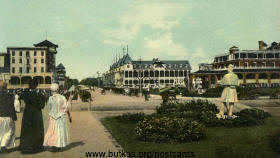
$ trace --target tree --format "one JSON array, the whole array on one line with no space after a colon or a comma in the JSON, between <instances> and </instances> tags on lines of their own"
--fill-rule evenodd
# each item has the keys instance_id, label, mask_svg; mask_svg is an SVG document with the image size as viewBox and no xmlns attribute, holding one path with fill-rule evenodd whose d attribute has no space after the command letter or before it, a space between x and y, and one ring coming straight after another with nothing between
<instances>
[{"instance_id":1,"label":"tree","mask_svg":"<svg viewBox=\"0 0 280 158\"><path fill-rule=\"evenodd\" d=\"M98 82L98 78L86 78L82 80L81 79L80 84L90 86L98 86ZM99 82L100 82L100 86L101 88L103 84L101 80Z\"/></svg>"},{"instance_id":2,"label":"tree","mask_svg":"<svg viewBox=\"0 0 280 158\"><path fill-rule=\"evenodd\" d=\"M65 84L67 89L68 89L73 85L77 86L79 83L78 79L72 79L68 77L66 77L65 80Z\"/></svg>"}]
</instances>

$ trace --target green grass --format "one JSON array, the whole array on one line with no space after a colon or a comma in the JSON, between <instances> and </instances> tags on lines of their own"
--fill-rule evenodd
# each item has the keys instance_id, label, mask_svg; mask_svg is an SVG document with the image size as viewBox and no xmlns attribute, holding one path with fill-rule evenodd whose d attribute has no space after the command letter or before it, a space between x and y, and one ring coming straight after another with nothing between
<instances>
[{"instance_id":1,"label":"green grass","mask_svg":"<svg viewBox=\"0 0 280 158\"><path fill-rule=\"evenodd\" d=\"M230 128L226 127L222 127L208 128L207 133L206 139L199 141L195 142L183 143L163 143L145 142L137 140L134 130L136 126L136 123L128 123L120 122L113 117L103 118L101 121L104 125L111 133L113 136L124 149L127 152L133 152L137 153L142 152L194 152L195 156L203 158L279 158L279 155L271 150L268 146L268 138L270 134L279 130L280 128L280 118L276 117L267 118L266 125L261 126L247 127L234 127Z\"/></svg>"}]
</instances>

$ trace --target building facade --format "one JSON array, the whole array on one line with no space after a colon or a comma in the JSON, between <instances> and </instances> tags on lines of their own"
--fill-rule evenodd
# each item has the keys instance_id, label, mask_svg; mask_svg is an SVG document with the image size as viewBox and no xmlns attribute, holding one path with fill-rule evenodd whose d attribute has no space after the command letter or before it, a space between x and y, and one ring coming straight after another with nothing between
<instances>
[{"instance_id":1,"label":"building facade","mask_svg":"<svg viewBox=\"0 0 280 158\"><path fill-rule=\"evenodd\" d=\"M141 87L160 88L169 86L173 86L186 87L189 81L188 80L191 69L190 63L186 60L164 60L154 59L149 61L141 60L132 60L128 53L111 65L109 71L103 74L103 82L105 86L138 88Z\"/></svg>"},{"instance_id":2,"label":"building facade","mask_svg":"<svg viewBox=\"0 0 280 158\"><path fill-rule=\"evenodd\" d=\"M0 82L6 82L10 80L10 58L8 54L6 53L0 53Z\"/></svg>"},{"instance_id":3,"label":"building facade","mask_svg":"<svg viewBox=\"0 0 280 158\"><path fill-rule=\"evenodd\" d=\"M57 79L55 79L60 87L66 88L65 87L65 83L66 73L64 65L61 63L56 67L56 76L55 74L56 78Z\"/></svg>"},{"instance_id":4,"label":"building facade","mask_svg":"<svg viewBox=\"0 0 280 158\"><path fill-rule=\"evenodd\" d=\"M234 73L238 74L239 80L239 84L244 86L255 87L276 87L280 86L280 43L273 42L269 48L263 41L259 41L259 50L239 50L239 48L235 46L230 48L228 53L220 55L215 56L213 63L209 64L202 64L199 66L199 70L191 74L191 78L190 79L193 85L195 85L195 78L200 77L202 80L202 84L203 88L207 88L216 87L221 79L222 79L223 75L227 73L227 68L229 64L234 65Z\"/></svg>"},{"instance_id":5,"label":"building facade","mask_svg":"<svg viewBox=\"0 0 280 158\"><path fill-rule=\"evenodd\" d=\"M7 55L9 58L9 68L10 78L8 88L10 89L27 88L29 83L32 78L38 83L38 88L45 89L49 89L52 82L53 82L56 68L55 61L56 56L57 52L56 49L59 45L54 44L47 40L34 45L34 47L7 47Z\"/></svg>"}]
</instances>

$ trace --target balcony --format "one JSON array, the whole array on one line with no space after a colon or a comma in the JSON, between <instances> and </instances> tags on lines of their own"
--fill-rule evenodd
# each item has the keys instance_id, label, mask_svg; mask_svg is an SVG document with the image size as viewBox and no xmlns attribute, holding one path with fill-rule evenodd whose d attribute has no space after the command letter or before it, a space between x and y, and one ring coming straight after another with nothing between
<instances>
[{"instance_id":1,"label":"balcony","mask_svg":"<svg viewBox=\"0 0 280 158\"><path fill-rule=\"evenodd\" d=\"M9 84L7 87L7 89L24 89L29 88L29 85L28 84L24 84L18 85ZM50 89L51 85L52 84L38 84L37 89Z\"/></svg>"},{"instance_id":2,"label":"balcony","mask_svg":"<svg viewBox=\"0 0 280 158\"><path fill-rule=\"evenodd\" d=\"M234 67L234 69L280 69L280 67ZM220 68L216 69L213 69L213 71L220 71L227 70L227 68Z\"/></svg>"}]
</instances>

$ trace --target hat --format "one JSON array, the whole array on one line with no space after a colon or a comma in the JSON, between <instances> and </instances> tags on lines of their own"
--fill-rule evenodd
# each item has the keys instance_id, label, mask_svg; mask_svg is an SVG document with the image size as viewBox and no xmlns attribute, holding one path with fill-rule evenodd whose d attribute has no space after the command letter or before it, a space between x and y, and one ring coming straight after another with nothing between
<instances>
[{"instance_id":1,"label":"hat","mask_svg":"<svg viewBox=\"0 0 280 158\"><path fill-rule=\"evenodd\" d=\"M59 88L58 84L54 83L50 85L52 86L50 88L52 92L53 90L53 92L58 90Z\"/></svg>"}]
</instances>

